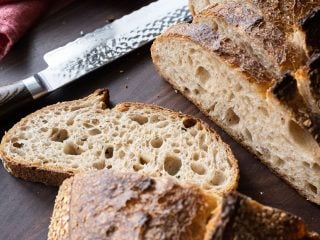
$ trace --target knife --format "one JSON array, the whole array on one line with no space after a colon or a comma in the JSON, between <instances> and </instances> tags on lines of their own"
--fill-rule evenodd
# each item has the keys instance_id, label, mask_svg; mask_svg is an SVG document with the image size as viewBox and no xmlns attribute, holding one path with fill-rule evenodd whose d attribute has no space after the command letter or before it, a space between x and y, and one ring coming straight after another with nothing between
<instances>
[{"instance_id":1,"label":"knife","mask_svg":"<svg viewBox=\"0 0 320 240\"><path fill-rule=\"evenodd\" d=\"M23 80L7 86L0 87L0 118L13 110L37 99L57 89L62 87L87 74L142 46L152 40L164 30L171 25L180 22L191 20L191 15L188 9L188 0L158 0L136 11L79 38L63 46L45 54L44 59L48 66L47 68Z\"/></svg>"}]
</instances>

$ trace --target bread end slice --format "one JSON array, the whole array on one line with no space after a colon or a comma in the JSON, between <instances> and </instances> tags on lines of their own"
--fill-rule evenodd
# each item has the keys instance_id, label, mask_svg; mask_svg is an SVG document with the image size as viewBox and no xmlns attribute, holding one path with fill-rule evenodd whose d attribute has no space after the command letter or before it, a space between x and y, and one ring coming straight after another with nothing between
<instances>
[{"instance_id":1,"label":"bread end slice","mask_svg":"<svg viewBox=\"0 0 320 240\"><path fill-rule=\"evenodd\" d=\"M83 173L65 181L60 188L55 204L53 215L49 229L48 239L118 239L189 239L199 240L204 239L207 221L211 216L211 212L216 208L219 198L212 196L206 195L197 188L190 186L180 186L173 179L163 178L152 178L133 173L118 173L106 169L93 173Z\"/></svg>"},{"instance_id":2,"label":"bread end slice","mask_svg":"<svg viewBox=\"0 0 320 240\"><path fill-rule=\"evenodd\" d=\"M317 233L309 231L306 225L301 218L281 210L263 205L237 192L233 192L225 196L218 208L214 211L214 216L209 224L211 230L208 234L209 239L278 239L305 240L310 239L320 239Z\"/></svg>"}]
</instances>

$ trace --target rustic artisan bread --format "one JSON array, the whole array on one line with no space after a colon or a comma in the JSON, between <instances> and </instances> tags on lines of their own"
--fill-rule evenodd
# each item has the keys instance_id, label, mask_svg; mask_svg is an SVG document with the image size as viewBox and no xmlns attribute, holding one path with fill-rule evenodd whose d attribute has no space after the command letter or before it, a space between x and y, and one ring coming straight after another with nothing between
<instances>
[{"instance_id":1,"label":"rustic artisan bread","mask_svg":"<svg viewBox=\"0 0 320 240\"><path fill-rule=\"evenodd\" d=\"M49 240L57 239L61 240L68 239L182 239L198 240L204 239L207 222L211 216L211 212L217 207L217 198L211 195L206 195L193 186L181 187L173 179L163 178L152 178L135 173L116 173L106 169L100 171L81 174L66 180L60 188L55 204L48 235Z\"/></svg>"},{"instance_id":2,"label":"rustic artisan bread","mask_svg":"<svg viewBox=\"0 0 320 240\"><path fill-rule=\"evenodd\" d=\"M260 13L264 17L266 21L272 23L286 34L288 40L305 50L308 55L312 55L314 52L318 52L320 48L320 31L318 27L320 23L320 1L318 0L305 1L301 0L244 0L237 0L237 2L251 5L251 7ZM228 0L189 0L190 10L194 16L204 9L214 4L226 3L231 2Z\"/></svg>"},{"instance_id":3,"label":"rustic artisan bread","mask_svg":"<svg viewBox=\"0 0 320 240\"><path fill-rule=\"evenodd\" d=\"M55 204L48 235L48 240L87 239L168 239L194 240L201 239L246 239L320 239L316 233L308 232L307 227L300 218L276 209L264 206L238 193L232 193L225 196L222 201L211 195L207 195L199 189L192 186L178 184L174 179L163 178L153 178L134 173L120 173L105 169L97 172L82 173L64 181L60 188Z\"/></svg>"},{"instance_id":4,"label":"rustic artisan bread","mask_svg":"<svg viewBox=\"0 0 320 240\"><path fill-rule=\"evenodd\" d=\"M152 47L152 58L160 74L178 90L194 103L213 120L231 135L258 156L265 163L311 201L320 204L320 151L319 147L320 121L319 115L310 110L299 93L296 82L290 75L286 75L281 81L275 82L267 69L256 59L235 43L225 38L205 24L180 24L171 28L165 33L156 39Z\"/></svg>"},{"instance_id":5,"label":"rustic artisan bread","mask_svg":"<svg viewBox=\"0 0 320 240\"><path fill-rule=\"evenodd\" d=\"M173 176L184 182L189 182L209 191L219 194L233 190L237 186L238 174L238 168L237 163L229 147L223 143L219 136L202 121L183 114L178 113L153 105L134 103L122 103L111 109L107 108L108 102L107 90L100 90L85 98L70 102L59 103L42 109L21 120L4 136L0 148L2 158L5 168L13 175L31 181L37 181L52 185L60 185L65 178L79 172L108 168L135 171L154 176Z\"/></svg>"},{"instance_id":6,"label":"rustic artisan bread","mask_svg":"<svg viewBox=\"0 0 320 240\"><path fill-rule=\"evenodd\" d=\"M208 230L207 235L208 239L229 239L246 240L250 239L255 240L274 239L272 240L289 239L291 240L306 239L320 239L319 235L314 232L309 232L307 227L303 221L298 217L284 211L263 205L241 194L235 192L227 195L223 198L222 202L219 202L218 206L214 212L211 221L208 226Z\"/></svg>"},{"instance_id":7,"label":"rustic artisan bread","mask_svg":"<svg viewBox=\"0 0 320 240\"><path fill-rule=\"evenodd\" d=\"M288 72L298 80L298 84L299 90L309 107L315 111L320 112L320 99L319 78L315 74L320 68L315 66L315 61L320 61L319 57L316 53L310 58L301 43L305 42L301 38L297 39L291 35L292 28L284 29L282 24L280 25L270 20L269 16L264 16L256 5L253 5L245 1L222 1L219 3L213 4L199 13L194 18L194 23L205 23L220 34L229 39L245 50L251 55L256 57L259 61L272 75L274 79L279 80Z\"/></svg>"}]
</instances>

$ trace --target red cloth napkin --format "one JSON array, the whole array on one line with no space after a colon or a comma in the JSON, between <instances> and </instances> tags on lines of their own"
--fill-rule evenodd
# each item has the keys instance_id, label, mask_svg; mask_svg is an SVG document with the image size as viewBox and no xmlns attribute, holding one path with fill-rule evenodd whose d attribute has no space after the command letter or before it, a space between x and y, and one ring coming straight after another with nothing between
<instances>
[{"instance_id":1,"label":"red cloth napkin","mask_svg":"<svg viewBox=\"0 0 320 240\"><path fill-rule=\"evenodd\" d=\"M49 4L50 0L0 0L0 60L4 57L12 46L26 31L35 21L47 8Z\"/></svg>"}]
</instances>

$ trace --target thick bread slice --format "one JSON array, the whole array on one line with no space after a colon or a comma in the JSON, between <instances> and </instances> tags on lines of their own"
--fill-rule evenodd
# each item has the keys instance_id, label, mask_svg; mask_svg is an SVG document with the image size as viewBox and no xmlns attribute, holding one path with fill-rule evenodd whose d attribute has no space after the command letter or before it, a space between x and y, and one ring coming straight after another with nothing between
<instances>
[{"instance_id":1,"label":"thick bread slice","mask_svg":"<svg viewBox=\"0 0 320 240\"><path fill-rule=\"evenodd\" d=\"M210 127L200 120L153 105L134 103L122 103L111 109L106 107L108 97L106 90L100 90L85 98L70 102L59 103L40 110L23 119L7 132L1 143L0 150L4 165L12 175L31 181L38 181L52 185L60 185L65 178L79 172L108 168L141 172L153 176L173 176L183 182L192 183L210 192L221 194L236 189L238 177L238 168L237 163L230 149Z\"/></svg>"},{"instance_id":2,"label":"thick bread slice","mask_svg":"<svg viewBox=\"0 0 320 240\"><path fill-rule=\"evenodd\" d=\"M309 111L298 92L294 79L288 77L274 86L273 81L267 78L265 72L256 75L258 64L249 64L246 55L237 48L233 48L232 42L219 37L218 32L212 32L208 26L203 24L180 24L171 28L165 33L156 39L152 47L152 54L153 60L160 74L211 118L231 135L258 156L265 163L293 186L302 194L312 201L320 204L320 179L319 116Z\"/></svg>"},{"instance_id":3,"label":"thick bread slice","mask_svg":"<svg viewBox=\"0 0 320 240\"><path fill-rule=\"evenodd\" d=\"M263 205L241 194L234 192L225 196L214 212L214 216L208 226L208 238L218 240L229 239L246 240L271 239L269 240L286 239L295 240L320 239L319 235L314 232L309 232L307 227L301 218L285 212L284 211Z\"/></svg>"},{"instance_id":4,"label":"thick bread slice","mask_svg":"<svg viewBox=\"0 0 320 240\"><path fill-rule=\"evenodd\" d=\"M283 211L264 206L238 193L232 193L224 196L222 200L211 195L207 195L197 188L186 185L181 185L169 178L152 178L133 173L120 173L105 169L94 173L83 173L66 180L61 186L56 200L48 235L48 240L95 239L190 239L194 240L201 239L211 240L224 239L293 239L319 239L318 234L309 232L306 226L301 219Z\"/></svg>"},{"instance_id":5,"label":"thick bread slice","mask_svg":"<svg viewBox=\"0 0 320 240\"><path fill-rule=\"evenodd\" d=\"M232 41L251 55L256 57L259 61L273 76L273 78L279 81L285 73L291 73L298 81L299 90L309 107L316 112L320 113L320 100L319 73L320 69L315 62L320 60L320 56L315 54L308 60L307 54L302 46L293 41L291 36L281 28L271 22L267 21L268 17L263 16L257 8L251 4L244 1L221 1L223 2L214 4L202 11L194 17L194 23L204 23L211 27L214 31L218 31L220 35Z\"/></svg>"},{"instance_id":6,"label":"thick bread slice","mask_svg":"<svg viewBox=\"0 0 320 240\"><path fill-rule=\"evenodd\" d=\"M95 172L78 174L74 177L67 179L61 186L55 204L48 235L48 240L85 239L191 239L199 240L204 238L206 231L206 226L212 212L216 207L219 200L215 196L203 194L198 188L190 186L182 187L172 179L166 178L152 178L134 173L118 173L105 169Z\"/></svg>"},{"instance_id":7,"label":"thick bread slice","mask_svg":"<svg viewBox=\"0 0 320 240\"><path fill-rule=\"evenodd\" d=\"M211 27L215 31L232 41L252 55L256 57L269 72L273 73L273 77L278 80L284 74L290 71L295 71L306 63L306 57L303 50L295 46L287 40L285 33L272 23L265 20L265 19L256 9L246 2L230 1L215 4L207 8L194 17L194 23L204 23Z\"/></svg>"},{"instance_id":8,"label":"thick bread slice","mask_svg":"<svg viewBox=\"0 0 320 240\"><path fill-rule=\"evenodd\" d=\"M320 51L320 31L318 27L320 23L320 0L313 0L309 1L299 0L249 0L236 0L241 3L245 2L250 5L258 11L265 17L266 21L272 23L286 33L287 39L301 48L310 56L314 53ZM190 10L194 16L204 9L212 4L230 2L227 0L189 0Z\"/></svg>"}]
</instances>

